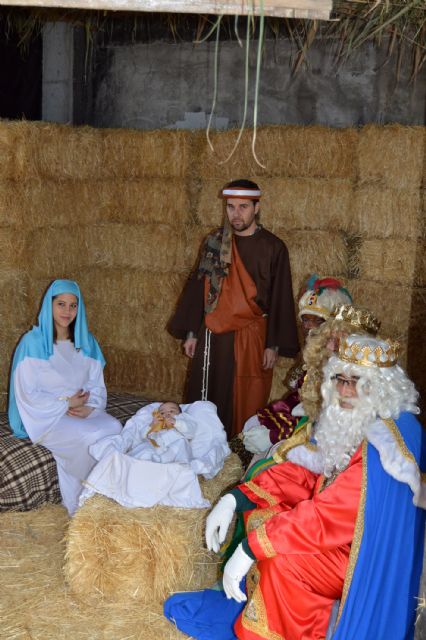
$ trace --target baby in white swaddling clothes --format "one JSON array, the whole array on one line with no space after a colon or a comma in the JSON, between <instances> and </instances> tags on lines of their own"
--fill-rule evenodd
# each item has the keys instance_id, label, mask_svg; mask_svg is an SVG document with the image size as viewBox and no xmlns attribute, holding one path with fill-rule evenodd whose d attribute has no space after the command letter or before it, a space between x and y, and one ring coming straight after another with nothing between
<instances>
[{"instance_id":1,"label":"baby in white swaddling clothes","mask_svg":"<svg viewBox=\"0 0 426 640\"><path fill-rule=\"evenodd\" d=\"M190 442L194 438L197 427L197 423L189 414L183 413L179 405L172 401L166 401L152 411L152 421L144 439L141 443L128 452L130 456L139 460L149 460L164 463L174 462L189 463L192 457Z\"/></svg>"}]
</instances>

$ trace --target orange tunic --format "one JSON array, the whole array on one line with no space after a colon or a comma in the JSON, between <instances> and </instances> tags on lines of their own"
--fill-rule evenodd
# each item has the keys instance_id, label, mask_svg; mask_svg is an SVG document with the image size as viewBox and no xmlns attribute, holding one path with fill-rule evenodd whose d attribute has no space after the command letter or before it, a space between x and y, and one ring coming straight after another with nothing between
<instances>
[{"instance_id":1,"label":"orange tunic","mask_svg":"<svg viewBox=\"0 0 426 640\"><path fill-rule=\"evenodd\" d=\"M270 639L275 640L321 640L325 637L333 601L341 596L360 500L362 477L362 455L360 447L353 456L349 465L327 488L321 490L324 478L288 461L270 468L251 481L239 487L248 498L259 505L247 518L248 542L258 561L247 580L249 600L234 629L239 639L246 640Z\"/></svg>"},{"instance_id":2,"label":"orange tunic","mask_svg":"<svg viewBox=\"0 0 426 640\"><path fill-rule=\"evenodd\" d=\"M266 337L266 318L262 311L255 301L257 291L255 284L245 268L233 240L232 247L232 266L228 276L224 279L220 296L215 310L205 316L205 324L215 335L234 331L234 366L233 405L233 433L240 432L246 420L267 403L271 389L273 369L263 369L263 359ZM208 285L206 280L206 291Z\"/></svg>"}]
</instances>

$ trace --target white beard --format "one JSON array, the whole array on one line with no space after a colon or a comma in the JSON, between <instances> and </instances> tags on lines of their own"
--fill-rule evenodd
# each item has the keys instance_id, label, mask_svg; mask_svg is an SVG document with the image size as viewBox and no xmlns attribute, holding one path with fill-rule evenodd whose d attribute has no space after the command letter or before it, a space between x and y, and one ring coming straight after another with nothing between
<instances>
[{"instance_id":1,"label":"white beard","mask_svg":"<svg viewBox=\"0 0 426 640\"><path fill-rule=\"evenodd\" d=\"M367 427L376 419L376 413L365 395L361 400L353 402L354 408L350 409L340 408L337 395L333 398L334 402L323 409L315 427L315 438L324 461L324 476L329 477L335 472L339 472L347 467L352 456L358 448L365 436Z\"/></svg>"}]
</instances>

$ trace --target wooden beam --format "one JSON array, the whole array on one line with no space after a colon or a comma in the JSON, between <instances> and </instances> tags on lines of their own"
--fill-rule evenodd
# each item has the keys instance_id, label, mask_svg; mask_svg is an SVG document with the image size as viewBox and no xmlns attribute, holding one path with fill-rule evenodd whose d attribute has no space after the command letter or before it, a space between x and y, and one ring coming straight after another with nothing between
<instances>
[{"instance_id":1,"label":"wooden beam","mask_svg":"<svg viewBox=\"0 0 426 640\"><path fill-rule=\"evenodd\" d=\"M245 15L253 13L258 16L260 12L260 4L259 0L229 0L222 1L218 0L0 0L0 5L77 9L93 10L129 11L152 12L161 12L206 14ZM328 20L332 7L332 0L264 0L264 15L276 17L315 19Z\"/></svg>"}]
</instances>

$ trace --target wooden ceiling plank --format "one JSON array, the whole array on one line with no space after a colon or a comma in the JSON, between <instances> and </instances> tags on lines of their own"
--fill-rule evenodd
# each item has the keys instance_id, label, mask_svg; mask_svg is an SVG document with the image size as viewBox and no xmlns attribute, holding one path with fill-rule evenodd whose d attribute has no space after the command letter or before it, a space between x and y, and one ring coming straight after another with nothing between
<instances>
[{"instance_id":1,"label":"wooden ceiling plank","mask_svg":"<svg viewBox=\"0 0 426 640\"><path fill-rule=\"evenodd\" d=\"M253 10L251 1L243 0L227 0L222 2L218 0L86 0L0 0L0 5L15 6L23 6L94 10L131 11L155 12L190 13L237 15L245 15L254 13L259 16L261 3L257 0ZM332 0L264 0L264 15L275 17L319 19L328 20L332 7Z\"/></svg>"}]
</instances>

